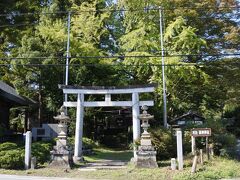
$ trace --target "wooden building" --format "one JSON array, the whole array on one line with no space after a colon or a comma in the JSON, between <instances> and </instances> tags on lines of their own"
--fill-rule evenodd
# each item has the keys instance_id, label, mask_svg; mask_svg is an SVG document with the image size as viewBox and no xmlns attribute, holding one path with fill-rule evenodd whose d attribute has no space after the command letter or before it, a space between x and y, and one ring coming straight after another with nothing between
<instances>
[{"instance_id":1,"label":"wooden building","mask_svg":"<svg viewBox=\"0 0 240 180\"><path fill-rule=\"evenodd\" d=\"M10 110L11 108L16 107L21 107L22 110L23 108L25 115L25 129L26 131L27 127L28 108L33 105L36 104L34 101L27 98L19 95L14 88L13 88L7 84L2 81L0 81L0 127L6 131L4 132L9 132L10 128L9 122Z\"/></svg>"},{"instance_id":2,"label":"wooden building","mask_svg":"<svg viewBox=\"0 0 240 180\"><path fill-rule=\"evenodd\" d=\"M187 125L194 125L192 124L198 125L202 125L204 122L205 120L206 119L197 113L192 111L190 111L186 113L178 117L177 117L169 122L169 124L173 127L183 127Z\"/></svg>"}]
</instances>

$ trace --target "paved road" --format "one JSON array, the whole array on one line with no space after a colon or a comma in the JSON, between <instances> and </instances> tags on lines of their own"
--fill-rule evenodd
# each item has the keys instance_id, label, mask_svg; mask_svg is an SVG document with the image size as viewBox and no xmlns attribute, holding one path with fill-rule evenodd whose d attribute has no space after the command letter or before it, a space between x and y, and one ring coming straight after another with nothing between
<instances>
[{"instance_id":1,"label":"paved road","mask_svg":"<svg viewBox=\"0 0 240 180\"><path fill-rule=\"evenodd\" d=\"M48 177L32 176L28 176L12 175L6 175L0 174L0 180L87 180L85 179L80 179L66 178L52 177Z\"/></svg>"}]
</instances>

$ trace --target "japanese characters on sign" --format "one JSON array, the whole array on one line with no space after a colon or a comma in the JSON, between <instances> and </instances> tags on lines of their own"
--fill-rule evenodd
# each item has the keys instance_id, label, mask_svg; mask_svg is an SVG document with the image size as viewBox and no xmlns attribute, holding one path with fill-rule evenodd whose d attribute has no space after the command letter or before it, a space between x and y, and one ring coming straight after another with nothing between
<instances>
[{"instance_id":1,"label":"japanese characters on sign","mask_svg":"<svg viewBox=\"0 0 240 180\"><path fill-rule=\"evenodd\" d=\"M211 136L211 128L195 128L193 129L192 130L192 136L195 137L206 137Z\"/></svg>"}]
</instances>

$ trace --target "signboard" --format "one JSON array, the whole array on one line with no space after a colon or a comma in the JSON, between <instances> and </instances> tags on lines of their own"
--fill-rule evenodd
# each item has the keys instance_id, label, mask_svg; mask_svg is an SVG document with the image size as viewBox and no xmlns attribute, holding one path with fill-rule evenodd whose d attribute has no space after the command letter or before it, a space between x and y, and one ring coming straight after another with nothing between
<instances>
[{"instance_id":1,"label":"signboard","mask_svg":"<svg viewBox=\"0 0 240 180\"><path fill-rule=\"evenodd\" d=\"M192 136L195 137L207 137L211 136L211 128L195 128L193 129L192 130Z\"/></svg>"}]
</instances>

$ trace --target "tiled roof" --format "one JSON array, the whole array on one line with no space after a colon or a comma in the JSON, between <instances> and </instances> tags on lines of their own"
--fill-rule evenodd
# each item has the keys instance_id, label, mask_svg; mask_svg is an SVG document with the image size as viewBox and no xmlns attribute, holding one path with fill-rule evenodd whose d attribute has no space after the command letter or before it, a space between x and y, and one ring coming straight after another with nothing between
<instances>
[{"instance_id":1,"label":"tiled roof","mask_svg":"<svg viewBox=\"0 0 240 180\"><path fill-rule=\"evenodd\" d=\"M190 111L185 114L183 114L183 115L172 120L169 122L171 123L175 122L187 117L197 117L201 119L203 121L206 119L204 117L200 115L195 112Z\"/></svg>"},{"instance_id":2,"label":"tiled roof","mask_svg":"<svg viewBox=\"0 0 240 180\"><path fill-rule=\"evenodd\" d=\"M28 98L23 97L18 94L15 89L2 81L0 81L0 97L1 97L9 102L13 104L20 105L27 105L31 104L30 101L29 99L28 101Z\"/></svg>"},{"instance_id":3,"label":"tiled roof","mask_svg":"<svg viewBox=\"0 0 240 180\"><path fill-rule=\"evenodd\" d=\"M2 81L0 81L0 88L1 90L6 92L10 94L19 98L23 98L18 94L17 94L16 90L12 87Z\"/></svg>"}]
</instances>

